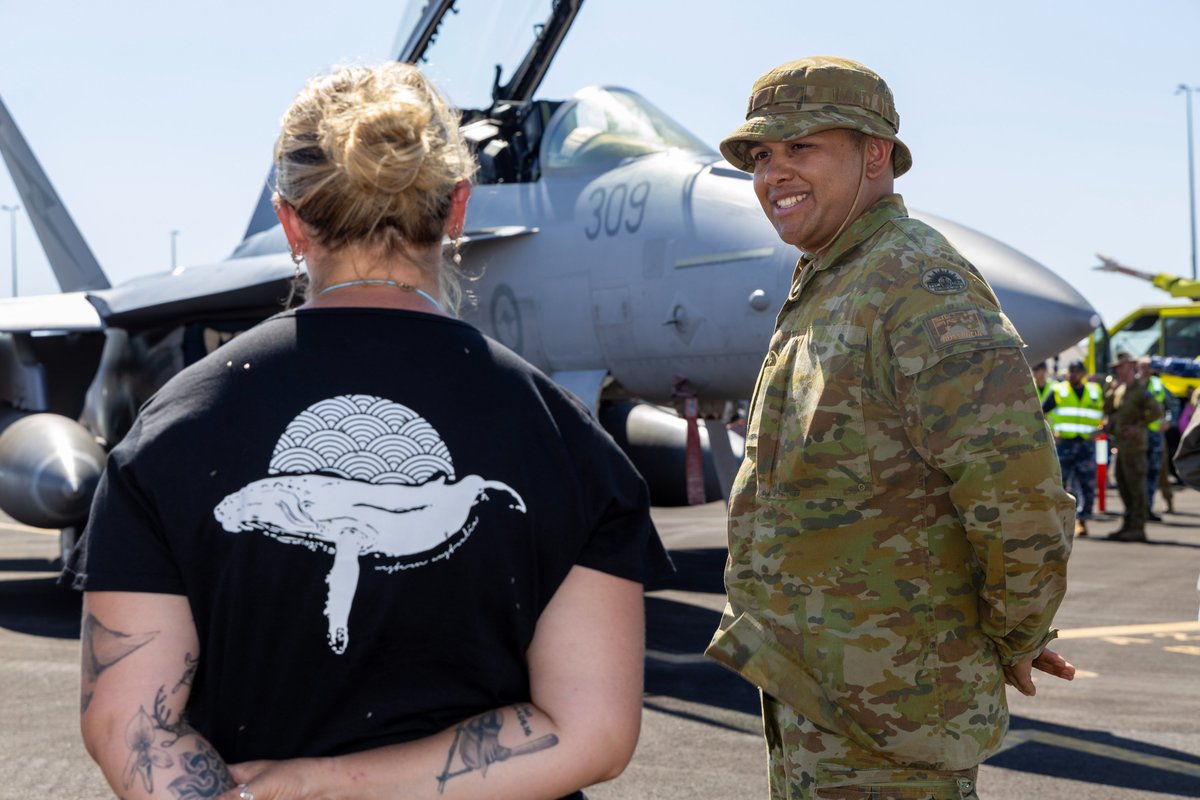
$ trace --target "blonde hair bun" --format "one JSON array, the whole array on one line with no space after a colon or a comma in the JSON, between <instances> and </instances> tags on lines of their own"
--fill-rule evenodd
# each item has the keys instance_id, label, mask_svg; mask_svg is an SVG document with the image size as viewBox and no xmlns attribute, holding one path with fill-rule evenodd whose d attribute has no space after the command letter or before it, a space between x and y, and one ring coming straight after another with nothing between
<instances>
[{"instance_id":1,"label":"blonde hair bun","mask_svg":"<svg viewBox=\"0 0 1200 800\"><path fill-rule=\"evenodd\" d=\"M376 192L391 196L404 191L417 181L430 149L426 134L432 115L428 103L422 104L410 89L385 101L366 104L325 119L320 127L320 146L337 166L344 170L352 186L365 193Z\"/></svg>"},{"instance_id":2,"label":"blonde hair bun","mask_svg":"<svg viewBox=\"0 0 1200 800\"><path fill-rule=\"evenodd\" d=\"M373 68L350 66L311 80L301 91L285 114L275 148L276 186L281 198L293 206L320 245L334 250L350 243L377 244L394 251L440 242L455 184L474 175L475 162L459 131L458 116L420 72L412 65L392 62Z\"/></svg>"}]
</instances>

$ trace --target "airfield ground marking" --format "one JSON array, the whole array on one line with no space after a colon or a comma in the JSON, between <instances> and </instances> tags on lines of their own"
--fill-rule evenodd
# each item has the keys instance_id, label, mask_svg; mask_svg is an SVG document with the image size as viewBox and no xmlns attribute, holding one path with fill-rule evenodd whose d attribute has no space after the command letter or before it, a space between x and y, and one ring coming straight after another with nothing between
<instances>
[{"instance_id":1,"label":"airfield ground marking","mask_svg":"<svg viewBox=\"0 0 1200 800\"><path fill-rule=\"evenodd\" d=\"M1136 644L1151 644L1156 640L1169 639L1180 642L1195 641L1195 637L1188 635L1193 632L1200 634L1200 620L1168 623L1160 623L1084 628L1060 631L1058 639L1063 640L1090 638L1098 638L1113 644L1123 645ZM674 664L694 664L713 663L701 653L675 653L651 649L646 651L646 656L658 661ZM1192 655L1200 655L1200 647L1182 644L1164 647L1165 650ZM1080 677L1095 677L1096 673L1079 670L1076 674ZM1140 638L1134 634L1144 634ZM1148 634L1153 638L1144 638Z\"/></svg>"},{"instance_id":2,"label":"airfield ground marking","mask_svg":"<svg viewBox=\"0 0 1200 800\"><path fill-rule=\"evenodd\" d=\"M1062 640L1087 638L1130 637L1135 637L1140 634L1200 632L1200 620L1189 621L1127 625L1073 629L1059 632L1058 639Z\"/></svg>"},{"instance_id":3,"label":"airfield ground marking","mask_svg":"<svg viewBox=\"0 0 1200 800\"><path fill-rule=\"evenodd\" d=\"M1010 730L998 752L1003 752L1016 746L1029 742L1068 749L1096 756L1118 760L1151 768L1200 778L1200 765L1165 757L1136 752L1117 746L1087 741L1081 738L1044 731L1030 730Z\"/></svg>"},{"instance_id":4,"label":"airfield ground marking","mask_svg":"<svg viewBox=\"0 0 1200 800\"><path fill-rule=\"evenodd\" d=\"M1162 648L1166 651L1196 656L1200 656L1200 647L1194 646L1170 646Z\"/></svg>"},{"instance_id":5,"label":"airfield ground marking","mask_svg":"<svg viewBox=\"0 0 1200 800\"><path fill-rule=\"evenodd\" d=\"M1200 765L1160 756L1140 753L1116 746L1090 742L1085 739L1042 731L1010 729L998 753L1028 742L1063 748L1100 757L1113 759L1150 768L1191 776L1200 777ZM646 657L673 664L714 663L701 654L681 654L647 649ZM1096 673L1079 670L1077 677L1095 677ZM1184 623L1192 629L1196 629L1195 623ZM1188 648L1196 651L1200 655L1200 648ZM1164 648L1181 650L1186 648Z\"/></svg>"},{"instance_id":6,"label":"airfield ground marking","mask_svg":"<svg viewBox=\"0 0 1200 800\"><path fill-rule=\"evenodd\" d=\"M21 532L26 532L49 536L59 536L59 531L55 529L48 529L29 526L14 522L0 522L0 528L6 528Z\"/></svg>"},{"instance_id":7,"label":"airfield ground marking","mask_svg":"<svg viewBox=\"0 0 1200 800\"><path fill-rule=\"evenodd\" d=\"M1191 776L1200 777L1200 765L1160 756L1140 753L1116 746L1092 742L1080 738L1043 731L1010 729L998 753L1030 741L1147 767ZM1197 637L1188 634L1200 632L1200 620L1190 621L1097 627L1060 631L1058 639L1073 639L1096 638L1116 645L1152 644L1157 640L1194 641ZM1200 656L1200 647L1189 645L1172 645L1164 647L1165 651ZM1095 677L1096 673L1079 670L1076 677Z\"/></svg>"}]
</instances>

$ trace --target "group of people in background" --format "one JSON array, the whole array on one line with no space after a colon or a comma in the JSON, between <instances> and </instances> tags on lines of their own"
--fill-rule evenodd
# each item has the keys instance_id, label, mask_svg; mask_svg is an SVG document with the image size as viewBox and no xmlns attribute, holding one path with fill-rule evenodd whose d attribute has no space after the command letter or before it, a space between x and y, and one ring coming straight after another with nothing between
<instances>
[{"instance_id":1,"label":"group of people in background","mask_svg":"<svg viewBox=\"0 0 1200 800\"><path fill-rule=\"evenodd\" d=\"M1055 439L1065 487L1076 496L1075 535L1087 536L1095 499L1097 476L1096 442L1106 434L1110 459L1124 509L1121 527L1106 537L1118 541L1146 541L1145 524L1163 520L1153 509L1155 495L1161 491L1167 513L1174 513L1174 498L1171 482L1171 457L1193 413L1199 392L1194 391L1184 405L1167 389L1147 358L1140 359L1121 351L1108 366L1114 373L1102 384L1090 378L1082 361L1071 361L1064 379L1050 381L1046 362L1037 363L1033 370L1035 386Z\"/></svg>"}]
</instances>

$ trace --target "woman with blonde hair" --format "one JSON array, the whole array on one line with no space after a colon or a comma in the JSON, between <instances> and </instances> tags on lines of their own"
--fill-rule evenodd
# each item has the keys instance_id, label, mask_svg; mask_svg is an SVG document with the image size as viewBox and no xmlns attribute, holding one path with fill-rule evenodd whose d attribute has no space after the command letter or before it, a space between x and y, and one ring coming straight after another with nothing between
<instances>
[{"instance_id":1,"label":"woman with blonde hair","mask_svg":"<svg viewBox=\"0 0 1200 800\"><path fill-rule=\"evenodd\" d=\"M640 724L643 641L642 581L671 569L649 517L646 487L625 458L579 403L509 351L452 317L460 293L442 258L443 239L461 235L474 165L454 115L419 71L407 64L346 68L308 83L285 114L275 152L278 214L294 258L308 263L308 298L300 308L270 318L178 375L146 405L129 435L111 453L84 538L64 574L84 592L82 727L85 743L116 793L124 798L561 798L620 773L632 755Z\"/></svg>"}]
</instances>

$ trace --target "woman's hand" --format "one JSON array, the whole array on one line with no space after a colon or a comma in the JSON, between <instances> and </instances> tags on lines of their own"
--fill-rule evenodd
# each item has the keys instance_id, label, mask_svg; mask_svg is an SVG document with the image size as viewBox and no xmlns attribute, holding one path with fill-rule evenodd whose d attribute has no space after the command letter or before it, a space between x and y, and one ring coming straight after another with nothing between
<instances>
[{"instance_id":1,"label":"woman's hand","mask_svg":"<svg viewBox=\"0 0 1200 800\"><path fill-rule=\"evenodd\" d=\"M319 759L293 759L284 761L261 760L230 765L229 770L238 786L220 796L219 800L315 800L321 795L317 794Z\"/></svg>"}]
</instances>

